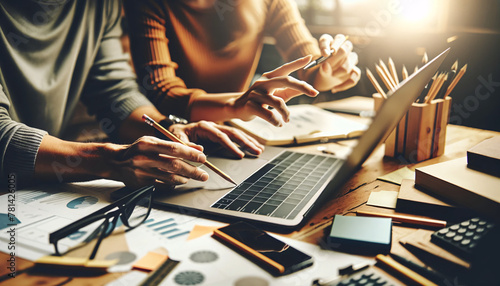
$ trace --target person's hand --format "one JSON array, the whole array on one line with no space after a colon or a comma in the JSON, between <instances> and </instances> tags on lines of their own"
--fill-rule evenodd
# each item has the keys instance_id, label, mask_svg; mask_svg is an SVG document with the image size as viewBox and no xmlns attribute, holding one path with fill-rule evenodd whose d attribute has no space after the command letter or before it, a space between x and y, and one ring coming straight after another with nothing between
<instances>
[{"instance_id":1,"label":"person's hand","mask_svg":"<svg viewBox=\"0 0 500 286\"><path fill-rule=\"evenodd\" d=\"M190 142L209 141L217 143L227 149L230 153L239 158L243 158L245 154L240 150L243 149L255 155L260 155L265 148L259 142L242 131L235 128L206 121L198 121L200 122L190 123L185 125L179 124L175 124L169 127L169 131L186 143Z\"/></svg>"},{"instance_id":2,"label":"person's hand","mask_svg":"<svg viewBox=\"0 0 500 286\"><path fill-rule=\"evenodd\" d=\"M190 143L190 147L179 143L162 140L158 138L150 136L145 136L140 138L132 144L128 145L122 145L122 149L118 151L118 155L115 159L113 173L108 177L124 182L127 186L138 187L147 185L156 184L172 186L187 183L188 179L193 179L201 181L208 181L208 174L204 171L183 160L188 160L192 162L203 163L206 161L206 157L202 151L202 147L198 145Z\"/></svg>"},{"instance_id":3,"label":"person's hand","mask_svg":"<svg viewBox=\"0 0 500 286\"><path fill-rule=\"evenodd\" d=\"M345 36L341 34L336 35L334 40L331 35L323 34L319 40L319 46L323 57L329 56L334 43L344 42L336 53L321 64L320 69L320 74L327 83L329 89L334 93L346 90L356 85L360 78L361 74L360 69L356 66L358 62L358 57L356 53L352 51L353 49L353 45L349 40L345 41Z\"/></svg>"},{"instance_id":4,"label":"person's hand","mask_svg":"<svg viewBox=\"0 0 500 286\"><path fill-rule=\"evenodd\" d=\"M298 80L288 75L306 65L311 61L311 56L306 56L281 66L275 70L264 73L243 95L231 101L229 107L234 117L247 121L253 119L256 115L276 126L281 126L285 122L289 122L289 111L286 106L285 102L294 97L303 94L310 96L316 96L319 92L306 82ZM277 117L268 107L273 107L278 111L282 118Z\"/></svg>"}]
</instances>

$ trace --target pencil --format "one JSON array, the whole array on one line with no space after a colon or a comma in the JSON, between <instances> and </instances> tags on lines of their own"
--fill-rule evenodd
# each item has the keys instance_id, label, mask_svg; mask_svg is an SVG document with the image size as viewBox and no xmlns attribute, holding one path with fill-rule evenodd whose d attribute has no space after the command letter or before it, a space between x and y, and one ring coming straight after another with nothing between
<instances>
[{"instance_id":1,"label":"pencil","mask_svg":"<svg viewBox=\"0 0 500 286\"><path fill-rule=\"evenodd\" d=\"M389 71L389 70L385 64L380 58L379 60L379 64L383 71L386 75L394 89L396 88L397 84Z\"/></svg>"},{"instance_id":2,"label":"pencil","mask_svg":"<svg viewBox=\"0 0 500 286\"><path fill-rule=\"evenodd\" d=\"M171 140L175 142L180 143L186 146L190 146L184 142L169 131L159 124L154 120L145 114L142 117L145 122L153 127L166 136ZM229 176L215 166L207 160L207 161L203 164L209 168L217 174L226 180L236 185L238 184Z\"/></svg>"},{"instance_id":3,"label":"pencil","mask_svg":"<svg viewBox=\"0 0 500 286\"><path fill-rule=\"evenodd\" d=\"M405 66L403 64L402 75L403 80L407 79L408 75L408 72Z\"/></svg>"},{"instance_id":4,"label":"pencil","mask_svg":"<svg viewBox=\"0 0 500 286\"><path fill-rule=\"evenodd\" d=\"M396 261L392 258L391 257L380 254L376 255L376 260L387 266L408 278L419 285L437 285L428 279L419 274L405 266Z\"/></svg>"},{"instance_id":5,"label":"pencil","mask_svg":"<svg viewBox=\"0 0 500 286\"><path fill-rule=\"evenodd\" d=\"M427 64L428 60L428 56L426 52L425 51L422 59L422 64L425 64L423 65Z\"/></svg>"},{"instance_id":6,"label":"pencil","mask_svg":"<svg viewBox=\"0 0 500 286\"><path fill-rule=\"evenodd\" d=\"M441 72L433 82L424 100L424 103L428 103L429 102L431 97L433 98L435 95L433 94L437 91L436 90L440 84L442 76L442 74Z\"/></svg>"},{"instance_id":7,"label":"pencil","mask_svg":"<svg viewBox=\"0 0 500 286\"><path fill-rule=\"evenodd\" d=\"M442 228L446 227L447 223L446 221L418 217L414 216L395 214L388 214L372 212L364 211L356 211L356 215L372 217L379 217L390 218L398 222L425 226Z\"/></svg>"},{"instance_id":8,"label":"pencil","mask_svg":"<svg viewBox=\"0 0 500 286\"><path fill-rule=\"evenodd\" d=\"M399 80L397 74L397 73L394 62L393 62L392 58L389 57L388 62L390 71L393 78L397 86L399 84Z\"/></svg>"},{"instance_id":9,"label":"pencil","mask_svg":"<svg viewBox=\"0 0 500 286\"><path fill-rule=\"evenodd\" d=\"M394 88L391 84L391 83L380 66L376 65L376 70L378 74L381 78L385 86L390 90L394 90Z\"/></svg>"},{"instance_id":10,"label":"pencil","mask_svg":"<svg viewBox=\"0 0 500 286\"><path fill-rule=\"evenodd\" d=\"M438 284L442 283L448 279L441 274L433 270L429 269L414 262L405 258L394 253L390 253L390 256L396 261L409 268L425 277L434 282Z\"/></svg>"},{"instance_id":11,"label":"pencil","mask_svg":"<svg viewBox=\"0 0 500 286\"><path fill-rule=\"evenodd\" d=\"M437 95L439 92L439 91L444 83L445 79L445 73L439 74L437 82L433 90L430 91L427 99L426 102L427 103L431 102Z\"/></svg>"},{"instance_id":12,"label":"pencil","mask_svg":"<svg viewBox=\"0 0 500 286\"><path fill-rule=\"evenodd\" d=\"M458 82L464 74L465 73L467 68L467 64L465 64L460 70L451 83L446 92L444 97L447 97L451 92L454 88Z\"/></svg>"},{"instance_id":13,"label":"pencil","mask_svg":"<svg viewBox=\"0 0 500 286\"><path fill-rule=\"evenodd\" d=\"M330 51L330 55L325 57L321 56L321 57L313 61L312 61L303 68L305 70L307 70L311 68L320 64L329 58L333 55L337 53L337 52L344 43L348 40L349 36L346 36L344 40L342 42L338 42L338 44L333 43L335 44L334 45Z\"/></svg>"},{"instance_id":14,"label":"pencil","mask_svg":"<svg viewBox=\"0 0 500 286\"><path fill-rule=\"evenodd\" d=\"M366 68L367 77L368 77L374 87L381 96L385 99L387 98L386 94L379 84L375 77L374 76L368 68Z\"/></svg>"}]
</instances>

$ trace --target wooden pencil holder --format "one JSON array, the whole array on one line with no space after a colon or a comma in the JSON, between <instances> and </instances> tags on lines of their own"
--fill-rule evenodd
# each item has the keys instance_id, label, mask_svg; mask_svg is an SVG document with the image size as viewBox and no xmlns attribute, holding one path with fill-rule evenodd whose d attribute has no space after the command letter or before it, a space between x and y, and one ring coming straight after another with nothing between
<instances>
[{"instance_id":1,"label":"wooden pencil holder","mask_svg":"<svg viewBox=\"0 0 500 286\"><path fill-rule=\"evenodd\" d=\"M445 149L446 127L448 123L451 101L451 97L445 97L447 98L434 100L430 103L413 103L409 110L390 134L385 142L385 156L397 158L403 158L410 163L418 162L442 155ZM374 110L376 110L385 102L379 93L373 94L374 102Z\"/></svg>"}]
</instances>

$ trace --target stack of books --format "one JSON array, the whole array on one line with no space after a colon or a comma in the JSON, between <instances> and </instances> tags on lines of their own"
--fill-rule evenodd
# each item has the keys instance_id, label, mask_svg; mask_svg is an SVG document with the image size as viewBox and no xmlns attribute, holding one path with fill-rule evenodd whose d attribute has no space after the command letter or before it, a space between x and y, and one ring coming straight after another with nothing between
<instances>
[{"instance_id":1,"label":"stack of books","mask_svg":"<svg viewBox=\"0 0 500 286\"><path fill-rule=\"evenodd\" d=\"M416 169L415 178L415 184L418 188L422 188L431 193L439 196L461 207L473 210L480 214L495 220L500 219L500 151L500 136L485 140L472 148L467 153L468 156L453 160L432 165Z\"/></svg>"}]
</instances>

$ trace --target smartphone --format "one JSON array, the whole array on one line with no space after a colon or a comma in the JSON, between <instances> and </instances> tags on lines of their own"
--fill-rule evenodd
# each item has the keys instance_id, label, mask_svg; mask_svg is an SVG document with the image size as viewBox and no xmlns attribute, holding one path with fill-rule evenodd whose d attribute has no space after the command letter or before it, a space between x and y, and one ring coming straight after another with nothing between
<instances>
[{"instance_id":1,"label":"smartphone","mask_svg":"<svg viewBox=\"0 0 500 286\"><path fill-rule=\"evenodd\" d=\"M277 276L291 273L310 266L313 264L313 258L306 254L275 238L263 231L245 222L237 222L221 228L214 231L213 236L243 255L272 274Z\"/></svg>"}]
</instances>

